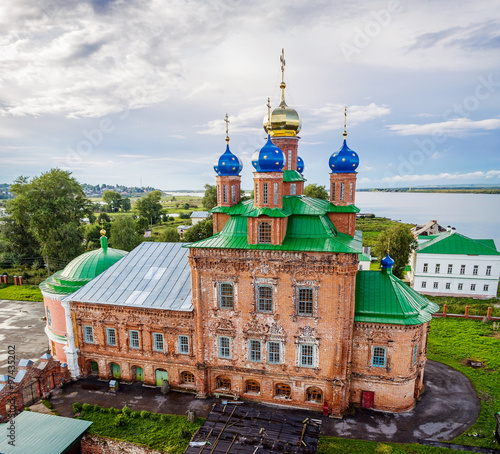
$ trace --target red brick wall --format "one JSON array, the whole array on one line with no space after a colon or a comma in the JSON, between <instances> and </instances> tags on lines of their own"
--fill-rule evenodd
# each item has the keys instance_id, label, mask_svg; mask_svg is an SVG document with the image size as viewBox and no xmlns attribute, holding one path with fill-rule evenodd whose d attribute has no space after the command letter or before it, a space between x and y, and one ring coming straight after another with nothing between
<instances>
[{"instance_id":1,"label":"red brick wall","mask_svg":"<svg viewBox=\"0 0 500 454\"><path fill-rule=\"evenodd\" d=\"M227 222L230 218L230 216L226 214L222 213L213 213L213 233L215 234L221 231L224 227Z\"/></svg>"},{"instance_id":2,"label":"red brick wall","mask_svg":"<svg viewBox=\"0 0 500 454\"><path fill-rule=\"evenodd\" d=\"M345 233L353 237L355 233L356 223L356 213L328 213L329 218L339 232Z\"/></svg>"},{"instance_id":3,"label":"red brick wall","mask_svg":"<svg viewBox=\"0 0 500 454\"><path fill-rule=\"evenodd\" d=\"M355 204L355 194L357 173L334 173L330 174L330 201L336 205L340 206L344 206L348 205ZM343 198L341 198L340 184L344 182L344 191ZM332 188L333 183L335 183L335 193L333 193ZM351 189L351 183L352 185L352 192Z\"/></svg>"},{"instance_id":4,"label":"red brick wall","mask_svg":"<svg viewBox=\"0 0 500 454\"><path fill-rule=\"evenodd\" d=\"M275 207L282 208L283 204L283 172L254 172L254 206L261 208L273 208ZM268 198L267 203L264 203L263 194L263 186L266 182L268 186ZM278 192L277 203L274 203L274 183L277 183L278 187ZM258 185L258 190L255 192L255 186Z\"/></svg>"},{"instance_id":5,"label":"red brick wall","mask_svg":"<svg viewBox=\"0 0 500 454\"><path fill-rule=\"evenodd\" d=\"M273 137L272 140L273 144L282 150L286 157L287 161L285 166L283 170L289 169L289 162L288 164L289 157L288 150L291 150L291 170L297 170L298 141L299 139L296 137Z\"/></svg>"}]
</instances>

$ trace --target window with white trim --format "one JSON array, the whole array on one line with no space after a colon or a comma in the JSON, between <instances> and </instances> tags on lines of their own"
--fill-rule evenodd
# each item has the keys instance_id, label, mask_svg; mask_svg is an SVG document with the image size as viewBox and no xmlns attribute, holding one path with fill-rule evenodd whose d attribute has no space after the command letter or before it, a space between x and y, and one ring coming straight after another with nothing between
<instances>
[{"instance_id":1,"label":"window with white trim","mask_svg":"<svg viewBox=\"0 0 500 454\"><path fill-rule=\"evenodd\" d=\"M189 354L190 350L189 337L185 335L179 335L178 338L178 346L179 354Z\"/></svg>"},{"instance_id":2,"label":"window with white trim","mask_svg":"<svg viewBox=\"0 0 500 454\"><path fill-rule=\"evenodd\" d=\"M83 329L84 335L84 339L85 343L88 343L93 344L94 342L94 338L93 327L91 326L84 326Z\"/></svg>"},{"instance_id":3,"label":"window with white trim","mask_svg":"<svg viewBox=\"0 0 500 454\"><path fill-rule=\"evenodd\" d=\"M263 183L263 204L268 204L268 183Z\"/></svg>"},{"instance_id":4,"label":"window with white trim","mask_svg":"<svg viewBox=\"0 0 500 454\"><path fill-rule=\"evenodd\" d=\"M466 265L461 265L460 274L463 275L465 274L466 269Z\"/></svg>"},{"instance_id":5,"label":"window with white trim","mask_svg":"<svg viewBox=\"0 0 500 454\"><path fill-rule=\"evenodd\" d=\"M305 344L301 344L300 347L300 354L299 363L301 367L313 367L314 365L314 345Z\"/></svg>"},{"instance_id":6,"label":"window with white trim","mask_svg":"<svg viewBox=\"0 0 500 454\"><path fill-rule=\"evenodd\" d=\"M297 193L297 187L296 183L292 183L290 186L290 194L292 195L296 195Z\"/></svg>"},{"instance_id":7,"label":"window with white trim","mask_svg":"<svg viewBox=\"0 0 500 454\"><path fill-rule=\"evenodd\" d=\"M372 366L379 367L385 367L386 363L386 348L384 347L380 347L376 346L378 347L372 347L372 360L371 362Z\"/></svg>"},{"instance_id":8,"label":"window with white trim","mask_svg":"<svg viewBox=\"0 0 500 454\"><path fill-rule=\"evenodd\" d=\"M219 354L219 358L229 359L231 358L230 341L230 337L220 336L218 339Z\"/></svg>"},{"instance_id":9,"label":"window with white trim","mask_svg":"<svg viewBox=\"0 0 500 454\"><path fill-rule=\"evenodd\" d=\"M258 243L261 244L271 244L271 223L267 222L262 222L258 224Z\"/></svg>"},{"instance_id":10,"label":"window with white trim","mask_svg":"<svg viewBox=\"0 0 500 454\"><path fill-rule=\"evenodd\" d=\"M249 360L255 362L261 362L261 342L258 340L250 340L249 343Z\"/></svg>"},{"instance_id":11,"label":"window with white trim","mask_svg":"<svg viewBox=\"0 0 500 454\"><path fill-rule=\"evenodd\" d=\"M227 185L223 185L223 202L226 203L227 203L228 199L227 189Z\"/></svg>"},{"instance_id":12,"label":"window with white trim","mask_svg":"<svg viewBox=\"0 0 500 454\"><path fill-rule=\"evenodd\" d=\"M231 202L236 202L236 193L235 186L233 185L231 185Z\"/></svg>"},{"instance_id":13,"label":"window with white trim","mask_svg":"<svg viewBox=\"0 0 500 454\"><path fill-rule=\"evenodd\" d=\"M340 187L339 200L342 201L344 200L345 196L345 183L341 182L343 183L340 183Z\"/></svg>"},{"instance_id":14,"label":"window with white trim","mask_svg":"<svg viewBox=\"0 0 500 454\"><path fill-rule=\"evenodd\" d=\"M130 347L136 349L140 348L139 331L135 330L129 330L129 343Z\"/></svg>"},{"instance_id":15,"label":"window with white trim","mask_svg":"<svg viewBox=\"0 0 500 454\"><path fill-rule=\"evenodd\" d=\"M277 205L278 203L278 195L279 197L278 190L278 183L274 183L273 186L273 190L274 204Z\"/></svg>"},{"instance_id":16,"label":"window with white trim","mask_svg":"<svg viewBox=\"0 0 500 454\"><path fill-rule=\"evenodd\" d=\"M486 269L486 275L488 276L492 275L491 274L492 267L491 266L487 266Z\"/></svg>"},{"instance_id":17,"label":"window with white trim","mask_svg":"<svg viewBox=\"0 0 500 454\"><path fill-rule=\"evenodd\" d=\"M422 281L421 286L421 288L426 288L427 281L426 283L426 281Z\"/></svg>"},{"instance_id":18,"label":"window with white trim","mask_svg":"<svg viewBox=\"0 0 500 454\"><path fill-rule=\"evenodd\" d=\"M423 268L423 273L427 273L428 271L428 263L424 263Z\"/></svg>"},{"instance_id":19,"label":"window with white trim","mask_svg":"<svg viewBox=\"0 0 500 454\"><path fill-rule=\"evenodd\" d=\"M483 291L485 291L485 292L489 290L489 285L485 284L483 287Z\"/></svg>"},{"instance_id":20,"label":"window with white trim","mask_svg":"<svg viewBox=\"0 0 500 454\"><path fill-rule=\"evenodd\" d=\"M417 362L418 356L418 344L416 344L413 349L413 353L412 364L415 364Z\"/></svg>"},{"instance_id":21,"label":"window with white trim","mask_svg":"<svg viewBox=\"0 0 500 454\"><path fill-rule=\"evenodd\" d=\"M163 352L164 350L164 337L163 333L153 333L153 349L154 351Z\"/></svg>"},{"instance_id":22,"label":"window with white trim","mask_svg":"<svg viewBox=\"0 0 500 454\"><path fill-rule=\"evenodd\" d=\"M474 265L473 270L473 275L478 275L478 267L479 269L478 265Z\"/></svg>"},{"instance_id":23,"label":"window with white trim","mask_svg":"<svg viewBox=\"0 0 500 454\"><path fill-rule=\"evenodd\" d=\"M106 332L107 344L110 346L115 346L117 345L116 334L116 330L113 328L106 328Z\"/></svg>"},{"instance_id":24,"label":"window with white trim","mask_svg":"<svg viewBox=\"0 0 500 454\"><path fill-rule=\"evenodd\" d=\"M463 290L463 283L459 283L458 285L458 289L459 291Z\"/></svg>"},{"instance_id":25,"label":"window with white trim","mask_svg":"<svg viewBox=\"0 0 500 454\"><path fill-rule=\"evenodd\" d=\"M447 289L448 291L451 287L451 282L450 284L449 282L445 284L446 291Z\"/></svg>"},{"instance_id":26,"label":"window with white trim","mask_svg":"<svg viewBox=\"0 0 500 454\"><path fill-rule=\"evenodd\" d=\"M220 185L217 185L217 198L219 204L221 201L221 192Z\"/></svg>"},{"instance_id":27,"label":"window with white trim","mask_svg":"<svg viewBox=\"0 0 500 454\"><path fill-rule=\"evenodd\" d=\"M262 312L273 312L273 300L272 296L273 291L273 287L268 285L257 285L257 311Z\"/></svg>"},{"instance_id":28,"label":"window with white trim","mask_svg":"<svg viewBox=\"0 0 500 454\"><path fill-rule=\"evenodd\" d=\"M353 199L353 184L351 181L350 185L349 196L350 197L349 200L352 201Z\"/></svg>"},{"instance_id":29,"label":"window with white trim","mask_svg":"<svg viewBox=\"0 0 500 454\"><path fill-rule=\"evenodd\" d=\"M475 291L476 289L476 284L471 284L470 289L471 291Z\"/></svg>"},{"instance_id":30,"label":"window with white trim","mask_svg":"<svg viewBox=\"0 0 500 454\"><path fill-rule=\"evenodd\" d=\"M281 357L280 353L281 347L281 342L269 341L267 345L268 349L268 363L275 364L280 364L281 362Z\"/></svg>"},{"instance_id":31,"label":"window with white trim","mask_svg":"<svg viewBox=\"0 0 500 454\"><path fill-rule=\"evenodd\" d=\"M311 316L313 315L313 288L298 288L298 315Z\"/></svg>"},{"instance_id":32,"label":"window with white trim","mask_svg":"<svg viewBox=\"0 0 500 454\"><path fill-rule=\"evenodd\" d=\"M291 170L292 162L292 150L288 150L288 163L287 161L288 170Z\"/></svg>"},{"instance_id":33,"label":"window with white trim","mask_svg":"<svg viewBox=\"0 0 500 454\"><path fill-rule=\"evenodd\" d=\"M259 186L258 187L258 182L256 182L255 185L254 194L255 200L255 204L258 204L259 202L258 194L258 190Z\"/></svg>"},{"instance_id":34,"label":"window with white trim","mask_svg":"<svg viewBox=\"0 0 500 454\"><path fill-rule=\"evenodd\" d=\"M438 282L434 282L433 285L433 289L438 289Z\"/></svg>"},{"instance_id":35,"label":"window with white trim","mask_svg":"<svg viewBox=\"0 0 500 454\"><path fill-rule=\"evenodd\" d=\"M336 183L334 182L332 182L331 191L331 200L334 201L335 199L335 187Z\"/></svg>"},{"instance_id":36,"label":"window with white trim","mask_svg":"<svg viewBox=\"0 0 500 454\"><path fill-rule=\"evenodd\" d=\"M435 267L435 274L439 274L440 272L440 264L436 264Z\"/></svg>"},{"instance_id":37,"label":"window with white trim","mask_svg":"<svg viewBox=\"0 0 500 454\"><path fill-rule=\"evenodd\" d=\"M229 283L219 283L218 287L219 293L218 292L219 302L219 308L224 309L234 309L234 293L233 284Z\"/></svg>"},{"instance_id":38,"label":"window with white trim","mask_svg":"<svg viewBox=\"0 0 500 454\"><path fill-rule=\"evenodd\" d=\"M453 272L453 264L448 264L448 268L447 272L448 274L452 274Z\"/></svg>"}]
</instances>

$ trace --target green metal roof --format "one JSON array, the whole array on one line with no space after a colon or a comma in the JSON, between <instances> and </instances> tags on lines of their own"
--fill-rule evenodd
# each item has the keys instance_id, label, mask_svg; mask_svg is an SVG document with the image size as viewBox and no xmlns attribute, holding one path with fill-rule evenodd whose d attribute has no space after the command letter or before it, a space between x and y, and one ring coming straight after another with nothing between
<instances>
[{"instance_id":1,"label":"green metal roof","mask_svg":"<svg viewBox=\"0 0 500 454\"><path fill-rule=\"evenodd\" d=\"M67 452L81 437L88 428L92 425L92 421L87 421L44 414L28 411L24 411L13 419L15 428L15 446L9 445L10 437L9 423L2 424L0 428L0 453L5 454L62 454Z\"/></svg>"},{"instance_id":2,"label":"green metal roof","mask_svg":"<svg viewBox=\"0 0 500 454\"><path fill-rule=\"evenodd\" d=\"M74 292L106 270L128 253L122 250L107 247L107 237L101 237L101 248L96 250L85 253L77 257L73 260L62 270L55 273L40 284L40 289L46 293L67 295Z\"/></svg>"},{"instance_id":3,"label":"green metal roof","mask_svg":"<svg viewBox=\"0 0 500 454\"><path fill-rule=\"evenodd\" d=\"M422 244L417 248L417 252L433 254L450 254L473 255L500 255L496 248L494 241L490 239L485 239L477 240L469 238L454 231L447 231L435 236L434 238Z\"/></svg>"},{"instance_id":4,"label":"green metal roof","mask_svg":"<svg viewBox=\"0 0 500 454\"><path fill-rule=\"evenodd\" d=\"M338 207L329 202L304 196L284 196L282 209L260 209L254 208L253 201L249 200L230 207L215 207L212 212L226 213L231 216L222 231L210 238L186 245L187 247L200 248L246 249L265 250L309 251L348 253L362 254L362 240L360 235L351 236L338 232L326 214L332 212L346 212L355 213L360 210L352 205L345 207ZM286 234L282 245L258 244L247 244L247 218L261 216L288 217Z\"/></svg>"},{"instance_id":5,"label":"green metal roof","mask_svg":"<svg viewBox=\"0 0 500 454\"><path fill-rule=\"evenodd\" d=\"M294 170L287 170L283 171L283 181L286 182L294 182L307 181L298 171Z\"/></svg>"},{"instance_id":6,"label":"green metal roof","mask_svg":"<svg viewBox=\"0 0 500 454\"><path fill-rule=\"evenodd\" d=\"M359 261L367 261L371 262L371 258L367 254L361 253L363 254L359 254Z\"/></svg>"},{"instance_id":7,"label":"green metal roof","mask_svg":"<svg viewBox=\"0 0 500 454\"><path fill-rule=\"evenodd\" d=\"M392 272L376 271L358 271L356 278L355 307L355 321L361 322L403 325L415 325L422 324L431 320L432 314L439 310L439 306L418 293L392 274Z\"/></svg>"}]
</instances>

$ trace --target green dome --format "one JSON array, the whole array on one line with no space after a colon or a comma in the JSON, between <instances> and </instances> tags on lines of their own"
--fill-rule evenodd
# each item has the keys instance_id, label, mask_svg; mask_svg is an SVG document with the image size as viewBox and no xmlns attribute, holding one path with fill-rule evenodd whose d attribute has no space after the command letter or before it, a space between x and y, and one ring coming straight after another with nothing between
<instances>
[{"instance_id":1,"label":"green dome","mask_svg":"<svg viewBox=\"0 0 500 454\"><path fill-rule=\"evenodd\" d=\"M104 235L101 239L101 248L82 254L74 259L62 270L55 273L40 284L40 289L44 292L54 294L61 294L66 295L74 292L106 270L127 254L127 252L119 249L108 248L107 239Z\"/></svg>"}]
</instances>

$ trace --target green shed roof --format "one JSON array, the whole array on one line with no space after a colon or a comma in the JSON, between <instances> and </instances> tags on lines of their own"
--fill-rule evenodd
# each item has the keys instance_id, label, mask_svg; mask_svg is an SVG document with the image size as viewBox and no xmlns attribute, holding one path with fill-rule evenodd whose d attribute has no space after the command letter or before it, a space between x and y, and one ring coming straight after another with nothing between
<instances>
[{"instance_id":1,"label":"green shed roof","mask_svg":"<svg viewBox=\"0 0 500 454\"><path fill-rule=\"evenodd\" d=\"M330 212L342 212L355 213L360 210L353 205L342 207L336 206L329 202L304 196L284 196L282 209L259 209L254 207L252 199L230 207L216 207L211 211L225 213L231 216L221 232L209 238L187 245L187 247L200 248L245 249L326 252L351 253L357 254L362 253L362 242L359 234L353 237L337 231L326 214ZM288 217L286 236L282 245L258 244L247 244L247 218L260 216L265 215L272 217Z\"/></svg>"},{"instance_id":2,"label":"green shed roof","mask_svg":"<svg viewBox=\"0 0 500 454\"><path fill-rule=\"evenodd\" d=\"M494 241L490 239L485 239L477 240L469 238L454 231L447 231L435 236L435 237L426 242L421 244L417 249L417 252L433 254L448 254L471 255L500 255L496 248Z\"/></svg>"},{"instance_id":3,"label":"green shed roof","mask_svg":"<svg viewBox=\"0 0 500 454\"><path fill-rule=\"evenodd\" d=\"M294 182L307 181L298 171L294 170L287 170L283 171L283 181L286 182Z\"/></svg>"},{"instance_id":4,"label":"green shed roof","mask_svg":"<svg viewBox=\"0 0 500 454\"><path fill-rule=\"evenodd\" d=\"M439 306L421 295L399 279L390 272L365 270L367 271L358 271L356 278L355 309L355 321L361 322L406 325L417 325L430 321L433 313L439 311Z\"/></svg>"},{"instance_id":5,"label":"green shed roof","mask_svg":"<svg viewBox=\"0 0 500 454\"><path fill-rule=\"evenodd\" d=\"M106 270L127 254L127 252L122 250L107 247L107 237L101 237L101 248L82 254L74 259L62 270L55 273L40 284L40 289L46 293L67 295L74 292Z\"/></svg>"},{"instance_id":6,"label":"green shed roof","mask_svg":"<svg viewBox=\"0 0 500 454\"><path fill-rule=\"evenodd\" d=\"M0 453L5 454L26 454L30 453L43 454L62 454L67 452L81 437L84 433L92 424L93 422L38 413L29 411L24 411L13 419L15 428L15 446L9 445L10 437L9 423L0 425Z\"/></svg>"}]
</instances>

